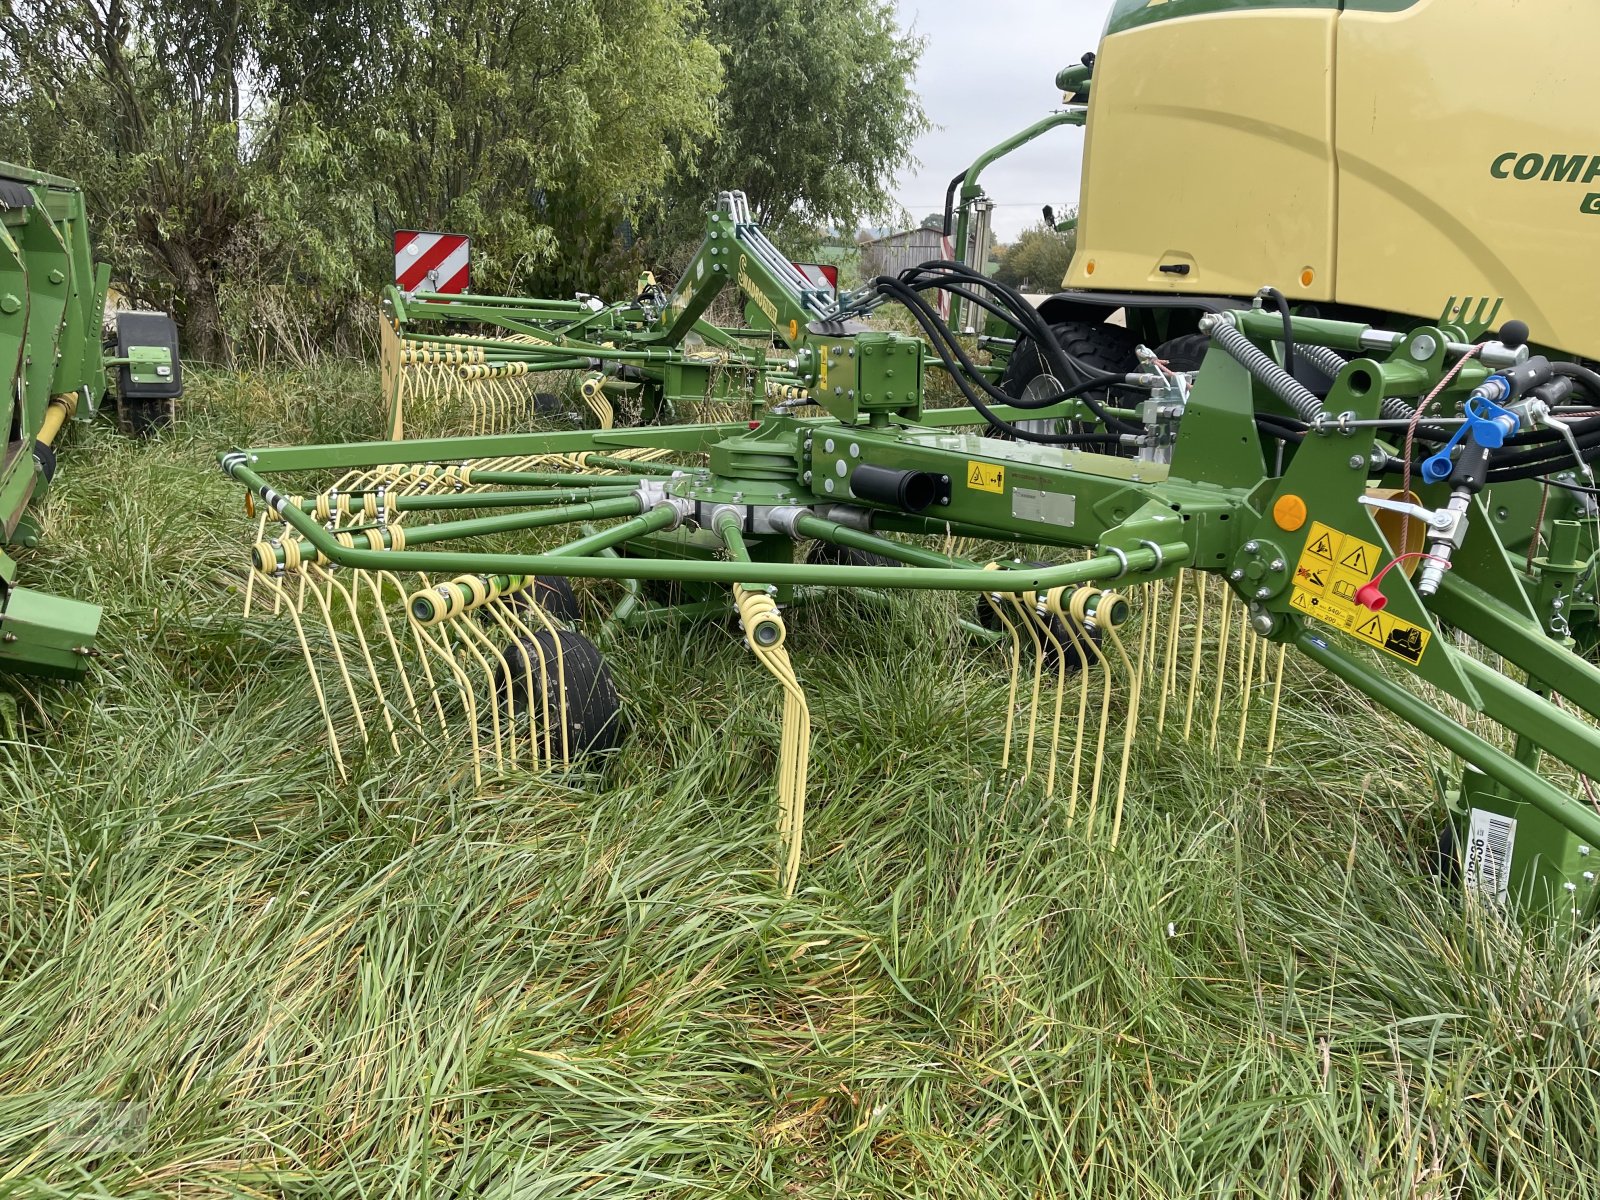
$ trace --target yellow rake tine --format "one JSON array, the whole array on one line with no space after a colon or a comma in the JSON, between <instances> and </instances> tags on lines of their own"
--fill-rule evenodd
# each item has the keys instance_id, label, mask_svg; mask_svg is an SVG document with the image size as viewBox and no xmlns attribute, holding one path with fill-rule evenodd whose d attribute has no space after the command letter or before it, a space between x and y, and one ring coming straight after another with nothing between
<instances>
[{"instance_id":1,"label":"yellow rake tine","mask_svg":"<svg viewBox=\"0 0 1600 1200\"><path fill-rule=\"evenodd\" d=\"M1008 598L1017 611L1019 625L1026 629L1033 644L1034 656L1033 679L1029 705L1028 730L1023 769L1021 779L1030 778L1034 755L1039 701L1042 682L1042 644L1039 636L1036 609L1031 601L1032 592L1022 596L1012 592Z\"/></svg>"},{"instance_id":2,"label":"yellow rake tine","mask_svg":"<svg viewBox=\"0 0 1600 1200\"><path fill-rule=\"evenodd\" d=\"M506 707L506 718L503 727L500 720L501 697L493 696L491 706L494 733L497 740L503 740L510 768L515 769L519 763L518 737L511 705L511 666L504 653L483 630L475 618L479 609L475 608L446 623L451 631L483 669L488 688L493 692L496 678L506 681L506 694L503 701Z\"/></svg>"},{"instance_id":3,"label":"yellow rake tine","mask_svg":"<svg viewBox=\"0 0 1600 1200\"><path fill-rule=\"evenodd\" d=\"M1137 730L1142 688L1142 675L1130 661L1122 640L1114 625L1107 620L1105 636L1110 639L1130 680L1130 695L1124 723L1125 728L1121 753L1109 845L1114 848L1119 841L1133 738ZM1149 629L1149 625L1141 622L1141 640ZM1102 604L1115 600L1115 594L1110 594L1108 598L1102 598Z\"/></svg>"},{"instance_id":4,"label":"yellow rake tine","mask_svg":"<svg viewBox=\"0 0 1600 1200\"><path fill-rule=\"evenodd\" d=\"M1224 583L1222 593L1219 617L1219 642L1217 654L1216 681L1213 694L1208 748L1214 753L1217 747L1220 716L1224 693L1232 622L1233 590Z\"/></svg>"},{"instance_id":5,"label":"yellow rake tine","mask_svg":"<svg viewBox=\"0 0 1600 1200\"><path fill-rule=\"evenodd\" d=\"M450 670L462 695L467 714L474 781L477 788L482 789L482 773L481 744L478 728L477 705L475 692L469 677L446 646L426 627L413 621L412 626L420 644L437 657ZM497 744L496 751L497 756L500 749Z\"/></svg>"},{"instance_id":6,"label":"yellow rake tine","mask_svg":"<svg viewBox=\"0 0 1600 1200\"><path fill-rule=\"evenodd\" d=\"M329 645L332 650L344 688L351 702L352 712L364 746L369 745L369 735L365 720L338 634L333 622L331 609L320 588L314 585L302 588L301 600L307 592L315 598L329 634ZM306 573L302 572L302 582L306 582Z\"/></svg>"},{"instance_id":7,"label":"yellow rake tine","mask_svg":"<svg viewBox=\"0 0 1600 1200\"><path fill-rule=\"evenodd\" d=\"M1209 577L1201 575L1196 589L1198 596L1195 629L1192 645L1182 737L1187 741L1190 737L1200 674Z\"/></svg>"},{"instance_id":8,"label":"yellow rake tine","mask_svg":"<svg viewBox=\"0 0 1600 1200\"><path fill-rule=\"evenodd\" d=\"M1011 756L1016 704L1020 683L1021 640L1015 624L1005 612L1006 600L1003 595L995 594L990 597L991 608L1009 634L1011 642L1011 662L1001 767L1002 775L1008 771ZM999 565L991 562L985 569L999 571Z\"/></svg>"},{"instance_id":9,"label":"yellow rake tine","mask_svg":"<svg viewBox=\"0 0 1600 1200\"><path fill-rule=\"evenodd\" d=\"M420 729L423 723L420 710L405 666L403 650L394 633L393 626L386 608L383 595L383 583L386 578L394 578L386 572L361 572L358 576L367 586L371 593L373 605L390 651L407 705L413 727Z\"/></svg>"},{"instance_id":10,"label":"yellow rake tine","mask_svg":"<svg viewBox=\"0 0 1600 1200\"><path fill-rule=\"evenodd\" d=\"M398 754L400 747L393 718L382 681L374 663L354 595L352 590L337 580L332 572L312 563L309 568L326 576L330 593L336 590L345 600L362 658L372 685L377 705L385 723L393 750Z\"/></svg>"},{"instance_id":11,"label":"yellow rake tine","mask_svg":"<svg viewBox=\"0 0 1600 1200\"><path fill-rule=\"evenodd\" d=\"M1161 694L1158 706L1157 723L1157 733L1163 732L1168 703L1176 684L1178 657L1178 643L1182 622L1182 609L1186 579L1186 571L1180 569L1174 581L1173 598L1170 607L1165 656L1163 661Z\"/></svg>"},{"instance_id":12,"label":"yellow rake tine","mask_svg":"<svg viewBox=\"0 0 1600 1200\"><path fill-rule=\"evenodd\" d=\"M451 628L453 623L446 622L437 627L444 642L454 647L453 653L464 651L482 670L486 685L492 689L494 674L488 661L468 639L459 636L451 637L456 631ZM498 702L488 704L491 721L491 732L494 740L497 769L503 771L506 766L506 741L502 729Z\"/></svg>"},{"instance_id":13,"label":"yellow rake tine","mask_svg":"<svg viewBox=\"0 0 1600 1200\"><path fill-rule=\"evenodd\" d=\"M337 770L341 779L348 779L348 774L340 747L336 729L331 712L298 610L279 580L271 576L262 576L263 584L281 596L282 606L288 610L291 621L294 626L308 673L324 722Z\"/></svg>"}]
</instances>

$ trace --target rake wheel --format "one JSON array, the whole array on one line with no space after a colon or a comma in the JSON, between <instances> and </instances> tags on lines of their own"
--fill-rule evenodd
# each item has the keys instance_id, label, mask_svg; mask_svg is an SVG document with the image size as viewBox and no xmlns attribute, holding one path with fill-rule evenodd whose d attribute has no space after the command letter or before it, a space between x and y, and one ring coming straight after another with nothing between
<instances>
[{"instance_id":1,"label":"rake wheel","mask_svg":"<svg viewBox=\"0 0 1600 1200\"><path fill-rule=\"evenodd\" d=\"M536 576L531 587L506 597L506 603L516 609L525 610L536 606L548 616L566 624L577 624L581 617L580 604L570 581L564 576ZM493 624L492 619L485 611L478 615L483 624Z\"/></svg>"},{"instance_id":2,"label":"rake wheel","mask_svg":"<svg viewBox=\"0 0 1600 1200\"><path fill-rule=\"evenodd\" d=\"M619 748L624 735L620 701L612 677L596 645L576 631L541 629L529 637L518 638L503 650L508 675L497 680L497 687L515 713L531 713L537 721L548 725L558 739L563 738L571 756L605 753Z\"/></svg>"}]
</instances>

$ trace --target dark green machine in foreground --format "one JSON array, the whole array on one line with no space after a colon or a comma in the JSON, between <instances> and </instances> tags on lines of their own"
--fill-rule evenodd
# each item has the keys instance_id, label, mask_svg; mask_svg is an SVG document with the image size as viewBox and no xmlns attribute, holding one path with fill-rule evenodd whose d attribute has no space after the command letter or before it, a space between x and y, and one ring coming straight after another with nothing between
<instances>
[{"instance_id":1,"label":"dark green machine in foreground","mask_svg":"<svg viewBox=\"0 0 1600 1200\"><path fill-rule=\"evenodd\" d=\"M20 587L17 565L8 551L36 546L40 531L32 514L56 475L58 440L68 421L93 419L106 392L106 370L117 371L116 406L123 425L139 433L159 427L169 419L172 401L182 390L175 332L170 318L155 313L120 313L112 352L103 343L109 269L94 263L82 191L72 181L0 162L0 418L7 432L0 468L0 670L71 679L81 677L93 652L100 611L93 605Z\"/></svg>"},{"instance_id":2,"label":"dark green machine in foreground","mask_svg":"<svg viewBox=\"0 0 1600 1200\"><path fill-rule=\"evenodd\" d=\"M292 614L309 663L339 666L317 695L338 755L344 731L371 747L433 724L465 723L478 757L515 767L519 727L536 763L602 743L597 697L611 694L591 645L571 630L567 577L617 581L620 622L739 612L749 644L786 688L785 813L803 793L809 717L786 655L781 609L816 587L860 589L879 598L908 588L972 593L1001 635L1036 651L1034 715L1043 674L1091 667L1130 685L1125 737L1154 736L1182 682L1171 661L1194 600L1212 590L1219 632L1193 635L1194 653L1227 652L1231 618L1262 652L1239 663L1240 682L1288 648L1312 660L1464 760L1464 776L1447 789L1460 845L1455 866L1478 891L1594 918L1600 815L1585 793L1600 769L1600 671L1583 655L1595 645L1595 515L1587 463L1600 452L1600 375L1530 352L1523 328L1474 342L1456 326L1391 330L1218 304L1199 315L1203 359L1184 371L1145 351L1137 373L1100 373L1070 358L1022 298L954 263L934 263L829 302L798 287L733 197L726 199L678 290L578 312L498 297L455 300L485 322L475 335L428 330L446 299L390 297L399 330L413 351L569 370L571 362L651 388L656 422L701 397L673 392L688 335L721 347L719 394L749 400L750 420L229 451L221 464L265 508L252 581ZM1006 315L1068 386L1026 399L1004 395L938 318L927 297L940 288ZM751 347L701 321L712 297L731 285L765 313L781 344ZM1128 659L1122 635L1169 619L1148 609L1161 596L1172 618L1156 723L1136 697L1157 690L1158 630L1147 664ZM1043 565L958 548L995 543L1085 552ZM889 301L909 309L927 340L868 326L864 318ZM945 370L967 404L938 410L928 403L930 370ZM377 666L378 643L417 656L411 669ZM314 645L302 616L320 613L332 637ZM556 542L535 551L514 543L553 532ZM1013 712L1026 700L1013 656Z\"/></svg>"}]
</instances>

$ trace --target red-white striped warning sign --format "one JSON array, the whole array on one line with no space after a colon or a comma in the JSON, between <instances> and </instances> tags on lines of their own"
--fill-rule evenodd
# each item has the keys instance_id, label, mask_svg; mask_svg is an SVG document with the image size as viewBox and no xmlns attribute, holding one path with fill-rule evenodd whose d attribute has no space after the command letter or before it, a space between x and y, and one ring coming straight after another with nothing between
<instances>
[{"instance_id":1,"label":"red-white striped warning sign","mask_svg":"<svg viewBox=\"0 0 1600 1200\"><path fill-rule=\"evenodd\" d=\"M826 289L836 294L838 289L838 266L819 264L793 263L795 267L807 281L811 287L819 290Z\"/></svg>"},{"instance_id":2,"label":"red-white striped warning sign","mask_svg":"<svg viewBox=\"0 0 1600 1200\"><path fill-rule=\"evenodd\" d=\"M399 230L394 234L395 276L397 286L408 295L420 291L454 294L465 293L469 288L469 239L463 235L427 231Z\"/></svg>"}]
</instances>

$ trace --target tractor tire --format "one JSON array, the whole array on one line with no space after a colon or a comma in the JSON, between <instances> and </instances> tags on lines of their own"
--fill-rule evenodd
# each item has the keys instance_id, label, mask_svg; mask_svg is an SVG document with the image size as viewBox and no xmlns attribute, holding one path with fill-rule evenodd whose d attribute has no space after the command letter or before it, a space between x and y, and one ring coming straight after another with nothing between
<instances>
[{"instance_id":1,"label":"tractor tire","mask_svg":"<svg viewBox=\"0 0 1600 1200\"><path fill-rule=\"evenodd\" d=\"M53 481L57 468L57 455L54 446L41 441L34 441L33 456L38 473L43 477L43 482L47 486Z\"/></svg>"},{"instance_id":2,"label":"tractor tire","mask_svg":"<svg viewBox=\"0 0 1600 1200\"><path fill-rule=\"evenodd\" d=\"M508 672L496 681L497 691L515 713L531 712L536 721L557 721L564 715L565 743L573 757L607 753L619 748L625 732L619 697L608 669L597 647L584 636L571 630L539 630L530 638L519 638L503 650ZM559 650L564 689L556 676L556 657ZM553 736L552 741L561 745L560 736Z\"/></svg>"},{"instance_id":3,"label":"tractor tire","mask_svg":"<svg viewBox=\"0 0 1600 1200\"><path fill-rule=\"evenodd\" d=\"M1157 357L1166 363L1170 370L1184 373L1198 371L1211 344L1209 334L1193 333L1174 338L1160 345L1156 350Z\"/></svg>"},{"instance_id":4,"label":"tractor tire","mask_svg":"<svg viewBox=\"0 0 1600 1200\"><path fill-rule=\"evenodd\" d=\"M1131 372L1137 369L1137 337L1127 329L1104 323L1071 321L1052 324L1050 328L1066 353L1091 370L1109 372ZM999 383L1000 388L1013 398L1023 398L1031 386L1038 390L1053 380L1035 342L1025 337L1018 341ZM1015 422L1020 428L1037 433L1056 432L1060 421L1027 419ZM1096 389L1086 393L1093 399L1104 403L1106 389ZM1068 432L1090 432L1082 423L1073 422ZM1010 434L993 429L989 435L1011 441ZM1053 381L1063 387L1065 381Z\"/></svg>"}]
</instances>

